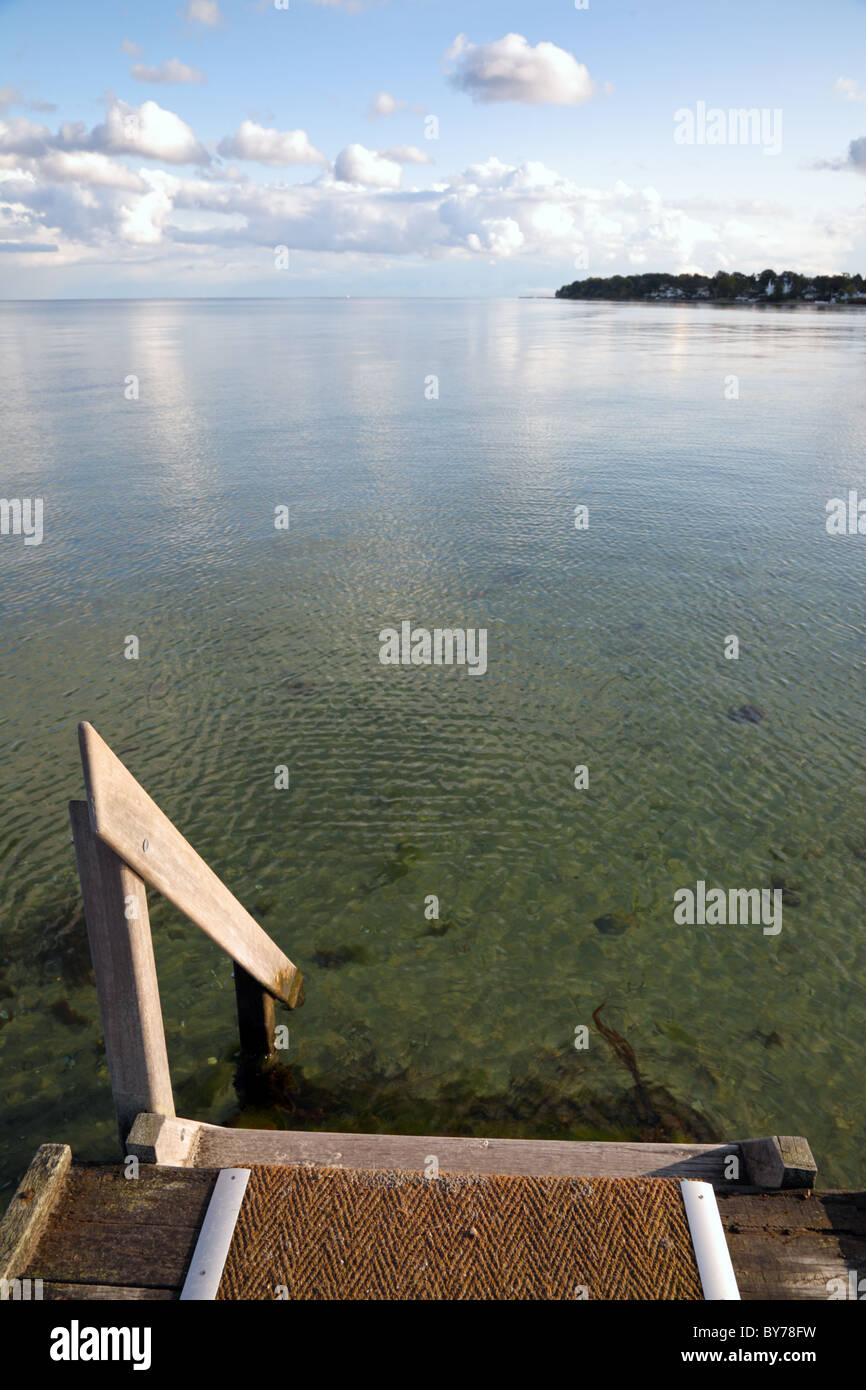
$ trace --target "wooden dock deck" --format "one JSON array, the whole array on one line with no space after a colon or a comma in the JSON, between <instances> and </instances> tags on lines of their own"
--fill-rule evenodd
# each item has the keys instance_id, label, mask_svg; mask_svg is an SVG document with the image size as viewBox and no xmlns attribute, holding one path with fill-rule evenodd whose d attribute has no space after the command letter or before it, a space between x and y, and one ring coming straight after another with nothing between
<instances>
[{"instance_id":1,"label":"wooden dock deck","mask_svg":"<svg viewBox=\"0 0 866 1390\"><path fill-rule=\"evenodd\" d=\"M166 1164L141 1162L137 1177L129 1177L129 1165L73 1164L66 1146L43 1146L20 1185L0 1229L0 1276L41 1282L45 1300L173 1300L179 1297L217 1177L223 1167L264 1161L414 1171L431 1151L440 1152L444 1171L505 1171L548 1174L698 1176L712 1180L742 1300L829 1300L831 1293L844 1298L866 1278L866 1192L816 1192L809 1188L768 1191L724 1182L724 1161L739 1146L611 1145L322 1133L227 1130L177 1120L170 1126L195 1132L193 1162ZM140 1131L158 1132L160 1117L141 1117Z\"/></svg>"},{"instance_id":2,"label":"wooden dock deck","mask_svg":"<svg viewBox=\"0 0 866 1390\"><path fill-rule=\"evenodd\" d=\"M816 1167L806 1139L782 1135L712 1144L610 1143L232 1129L176 1117L147 909L146 884L163 893L233 958L242 1055L254 1067L277 1065L274 1043L275 1001L291 1009L304 1002L300 972L242 907L89 725L79 729L88 802L72 802L70 810L123 1162L112 1166L74 1162L65 1144L42 1145L0 1221L0 1296L19 1295L29 1279L45 1300L173 1300L179 1297L220 1171L260 1165L297 1165L425 1176L432 1155L437 1175L500 1175L518 1178L695 1179L712 1185L742 1299L819 1300L866 1297L866 1191L814 1192ZM620 1199L624 1186L606 1188L608 1205ZM632 1225L636 1241L647 1227Z\"/></svg>"}]
</instances>

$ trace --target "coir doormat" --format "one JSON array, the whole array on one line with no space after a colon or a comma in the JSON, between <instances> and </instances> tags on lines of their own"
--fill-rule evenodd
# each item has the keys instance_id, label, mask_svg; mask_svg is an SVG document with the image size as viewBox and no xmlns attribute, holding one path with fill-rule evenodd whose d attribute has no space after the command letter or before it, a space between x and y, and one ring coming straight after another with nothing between
<instances>
[{"instance_id":1,"label":"coir doormat","mask_svg":"<svg viewBox=\"0 0 866 1390\"><path fill-rule=\"evenodd\" d=\"M221 1300L329 1300L702 1299L701 1285L678 1179L618 1179L444 1174L434 1179L408 1172L291 1166L253 1166L217 1295Z\"/></svg>"}]
</instances>

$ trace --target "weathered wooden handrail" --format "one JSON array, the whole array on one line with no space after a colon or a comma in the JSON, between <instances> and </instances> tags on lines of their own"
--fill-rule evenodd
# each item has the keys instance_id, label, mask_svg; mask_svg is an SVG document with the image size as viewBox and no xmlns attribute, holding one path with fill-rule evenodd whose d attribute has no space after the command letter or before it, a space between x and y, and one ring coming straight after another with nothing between
<instances>
[{"instance_id":1,"label":"weathered wooden handrail","mask_svg":"<svg viewBox=\"0 0 866 1390\"><path fill-rule=\"evenodd\" d=\"M274 998L293 1008L304 1001L301 972L278 948L175 827L88 722L79 725L79 737L88 801L70 803L70 814L114 1100L122 1140L139 1112L175 1115L147 906L146 883L157 889L233 958L241 1044L245 1053L260 1056L273 1053Z\"/></svg>"}]
</instances>

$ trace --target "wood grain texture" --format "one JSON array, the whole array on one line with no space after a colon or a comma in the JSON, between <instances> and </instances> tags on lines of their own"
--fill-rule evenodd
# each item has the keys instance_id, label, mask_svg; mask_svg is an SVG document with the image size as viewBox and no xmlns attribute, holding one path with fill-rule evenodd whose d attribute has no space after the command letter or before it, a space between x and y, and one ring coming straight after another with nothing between
<instances>
[{"instance_id":1,"label":"wood grain texture","mask_svg":"<svg viewBox=\"0 0 866 1390\"><path fill-rule=\"evenodd\" d=\"M718 1196L718 1205L742 1300L828 1300L832 1292L850 1297L851 1271L857 1280L866 1278L866 1192L795 1193L784 1190L751 1196L726 1193Z\"/></svg>"},{"instance_id":2,"label":"wood grain texture","mask_svg":"<svg viewBox=\"0 0 866 1390\"><path fill-rule=\"evenodd\" d=\"M11 1280L21 1276L47 1225L62 1191L71 1160L71 1149L65 1144L46 1144L39 1148L11 1200L0 1225L0 1278Z\"/></svg>"},{"instance_id":3,"label":"wood grain texture","mask_svg":"<svg viewBox=\"0 0 866 1390\"><path fill-rule=\"evenodd\" d=\"M754 1186L777 1188L813 1188L817 1172L817 1167L807 1140L800 1136L772 1136L765 1138L743 1141L742 1150L748 1179Z\"/></svg>"},{"instance_id":4,"label":"wood grain texture","mask_svg":"<svg viewBox=\"0 0 866 1390\"><path fill-rule=\"evenodd\" d=\"M205 1167L227 1167L258 1163L312 1163L327 1166L423 1171L431 1155L436 1158L441 1172L613 1177L663 1176L701 1178L723 1188L725 1157L738 1152L738 1145L685 1145L638 1143L606 1143L316 1132L234 1129L200 1123L194 1164Z\"/></svg>"},{"instance_id":5,"label":"wood grain texture","mask_svg":"<svg viewBox=\"0 0 866 1390\"><path fill-rule=\"evenodd\" d=\"M138 1113L149 1110L173 1116L174 1106L145 889L142 879L94 834L85 802L71 802L69 808L110 1078L120 1138L123 1143Z\"/></svg>"},{"instance_id":6,"label":"wood grain texture","mask_svg":"<svg viewBox=\"0 0 866 1390\"><path fill-rule=\"evenodd\" d=\"M144 880L159 891L274 996L292 1008L303 1001L302 976L296 967L278 948L165 815L89 723L79 724L79 738L92 826L95 834Z\"/></svg>"},{"instance_id":7,"label":"wood grain texture","mask_svg":"<svg viewBox=\"0 0 866 1390\"><path fill-rule=\"evenodd\" d=\"M25 1264L14 1277L44 1279L44 1298L128 1299L177 1298L217 1176L216 1169L143 1167L137 1180L126 1179L121 1165L91 1166L72 1165L61 1182L49 1223ZM721 1191L717 1200L743 1300L827 1300L830 1279L847 1280L852 1269L858 1278L866 1278L866 1192L777 1192L754 1194ZM46 1146L66 1152L65 1146Z\"/></svg>"},{"instance_id":8,"label":"wood grain texture","mask_svg":"<svg viewBox=\"0 0 866 1390\"><path fill-rule=\"evenodd\" d=\"M43 1279L45 1285L82 1285L180 1291L217 1176L214 1172L141 1168L138 1179L126 1177L122 1166L76 1166L71 1168L54 1212L26 1266L28 1277Z\"/></svg>"},{"instance_id":9,"label":"wood grain texture","mask_svg":"<svg viewBox=\"0 0 866 1390\"><path fill-rule=\"evenodd\" d=\"M178 1296L176 1288L145 1288L99 1284L82 1284L46 1282L43 1286L43 1301L175 1301Z\"/></svg>"},{"instance_id":10,"label":"wood grain texture","mask_svg":"<svg viewBox=\"0 0 866 1390\"><path fill-rule=\"evenodd\" d=\"M138 1158L142 1163L181 1167L193 1166L201 1128L200 1123L157 1114L143 1113L137 1116L126 1141L126 1152Z\"/></svg>"}]
</instances>

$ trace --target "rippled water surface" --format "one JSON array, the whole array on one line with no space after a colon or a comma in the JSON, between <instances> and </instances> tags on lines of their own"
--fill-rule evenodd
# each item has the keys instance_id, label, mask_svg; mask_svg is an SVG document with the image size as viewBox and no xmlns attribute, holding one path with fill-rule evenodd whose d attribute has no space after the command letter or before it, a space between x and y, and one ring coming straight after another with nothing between
<instances>
[{"instance_id":1,"label":"rippled water surface","mask_svg":"<svg viewBox=\"0 0 866 1390\"><path fill-rule=\"evenodd\" d=\"M864 537L828 537L825 502L865 483L864 319L860 313L528 302L191 301L4 304L1 309L3 496L44 497L44 544L0 536L0 852L0 1092L4 1180L13 1180L40 1141L67 1140L79 1156L113 1156L112 1108L65 809L83 790L74 726L87 717L307 977L307 1004L289 1017L288 1071L240 1119L270 1125L549 1136L737 1138L777 1132L808 1135L826 1186L862 1181L866 859ZM154 896L151 913L178 1113L215 1121L237 1120L233 989L228 958ZM401 622L488 629L488 672L380 666L378 631ZM786 887L783 928L676 926L672 894L687 885L770 887ZM599 1018L631 1045L639 1077L591 1021ZM758 725L726 717L747 702L766 711ZM272 524L277 504L292 510L288 535ZM574 765L589 765L590 789L574 790ZM574 507L589 506L589 531L574 530ZM140 638L139 660L123 658L126 635ZM429 894L440 897L439 923L424 919ZM740 660L724 659L727 635L739 636ZM589 1050L573 1047L578 1025L590 1025ZM290 790L274 789L279 764L290 768ZM128 375L139 377L140 399L124 399Z\"/></svg>"}]
</instances>

